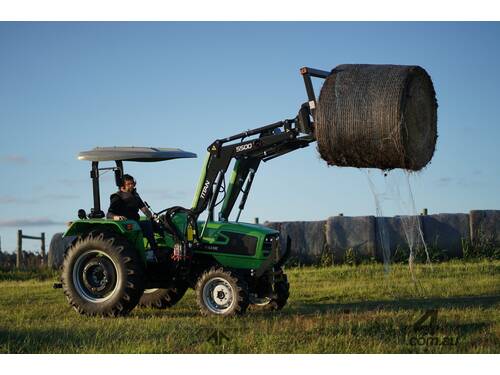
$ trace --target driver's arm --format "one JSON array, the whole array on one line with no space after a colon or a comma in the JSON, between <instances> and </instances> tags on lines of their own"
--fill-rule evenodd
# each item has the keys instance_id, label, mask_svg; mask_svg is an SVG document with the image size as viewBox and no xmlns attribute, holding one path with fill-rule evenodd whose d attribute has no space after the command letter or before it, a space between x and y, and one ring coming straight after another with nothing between
<instances>
[{"instance_id":1,"label":"driver's arm","mask_svg":"<svg viewBox=\"0 0 500 375\"><path fill-rule=\"evenodd\" d=\"M152 219L153 217L153 215L151 211L145 206L141 208L140 209L148 219Z\"/></svg>"},{"instance_id":2,"label":"driver's arm","mask_svg":"<svg viewBox=\"0 0 500 375\"><path fill-rule=\"evenodd\" d=\"M154 215L153 214L148 208L143 201L137 192L137 191L134 190L133 194L135 195L139 208L144 214L148 219L153 219Z\"/></svg>"}]
</instances>

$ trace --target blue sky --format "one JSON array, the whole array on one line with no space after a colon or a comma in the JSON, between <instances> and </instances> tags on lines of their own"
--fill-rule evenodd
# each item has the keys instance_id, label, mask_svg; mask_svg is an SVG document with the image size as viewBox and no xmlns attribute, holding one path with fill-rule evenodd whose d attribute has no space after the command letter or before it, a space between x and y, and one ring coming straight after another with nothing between
<instances>
[{"instance_id":1,"label":"blue sky","mask_svg":"<svg viewBox=\"0 0 500 375\"><path fill-rule=\"evenodd\" d=\"M199 158L148 164L126 164L126 170L137 178L139 192L156 210L175 205L190 206L200 173L206 148L213 140L293 116L306 97L299 68L305 66L328 70L342 63L382 63L421 65L431 74L436 90L439 104L437 149L431 165L411 178L417 212L427 206L430 212L466 212L472 209L499 209L500 176L497 170L499 155L500 23L353 23L349 22L205 23L22 23L0 22L0 163L2 182L0 189L0 233L3 251L14 250L17 228L33 235L45 230L48 237L64 228L64 222L75 218L78 209L91 207L91 186L88 163L76 160L77 152L98 146L127 145L183 148L198 154ZM258 216L262 220L319 220L341 212L348 216L375 214L374 200L363 172L353 168L328 167L318 156L314 145L261 165L241 220L249 221ZM111 178L104 178L101 195L104 207L114 187ZM396 205L384 208L385 215L405 213ZM373 170L370 175L383 187L381 173ZM36 249L37 242L26 242L26 249Z\"/></svg>"}]
</instances>

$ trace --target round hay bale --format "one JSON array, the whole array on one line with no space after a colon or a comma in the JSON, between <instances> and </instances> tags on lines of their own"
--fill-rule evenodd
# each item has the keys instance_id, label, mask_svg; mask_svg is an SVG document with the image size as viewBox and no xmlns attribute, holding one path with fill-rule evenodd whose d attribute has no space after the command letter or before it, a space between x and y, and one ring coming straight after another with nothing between
<instances>
[{"instance_id":1,"label":"round hay bale","mask_svg":"<svg viewBox=\"0 0 500 375\"><path fill-rule=\"evenodd\" d=\"M431 159L434 153L437 136L437 103L434 88L430 77L423 68L416 66L378 65L349 65L337 66L326 79L320 93L315 116L315 133L318 143L318 150L322 158L330 165L384 169L402 168L415 171L423 168Z\"/></svg>"},{"instance_id":2,"label":"round hay bale","mask_svg":"<svg viewBox=\"0 0 500 375\"><path fill-rule=\"evenodd\" d=\"M53 269L58 269L62 265L64 258L64 253L65 249L64 245L63 233L57 233L53 235L49 246L48 257L47 263L49 267Z\"/></svg>"}]
</instances>

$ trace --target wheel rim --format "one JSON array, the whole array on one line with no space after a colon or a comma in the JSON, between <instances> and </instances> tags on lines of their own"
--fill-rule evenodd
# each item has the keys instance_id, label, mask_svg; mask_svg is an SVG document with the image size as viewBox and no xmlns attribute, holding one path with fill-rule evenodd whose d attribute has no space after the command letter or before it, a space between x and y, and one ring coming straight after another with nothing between
<instances>
[{"instance_id":1,"label":"wheel rim","mask_svg":"<svg viewBox=\"0 0 500 375\"><path fill-rule=\"evenodd\" d=\"M219 277L210 279L204 286L202 295L204 304L212 313L219 314L223 314L230 310L233 306L236 301L234 294L234 290L230 283L226 279Z\"/></svg>"},{"instance_id":2,"label":"wheel rim","mask_svg":"<svg viewBox=\"0 0 500 375\"><path fill-rule=\"evenodd\" d=\"M121 273L115 262L105 253L99 250L88 250L78 257L73 268L72 279L77 292L82 298L90 302L99 303L109 300L121 286Z\"/></svg>"}]
</instances>

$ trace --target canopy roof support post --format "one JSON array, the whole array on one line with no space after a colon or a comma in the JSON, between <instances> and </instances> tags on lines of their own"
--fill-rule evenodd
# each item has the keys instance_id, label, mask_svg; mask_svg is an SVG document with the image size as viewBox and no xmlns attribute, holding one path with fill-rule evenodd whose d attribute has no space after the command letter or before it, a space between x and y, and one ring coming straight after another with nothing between
<instances>
[{"instance_id":1,"label":"canopy roof support post","mask_svg":"<svg viewBox=\"0 0 500 375\"><path fill-rule=\"evenodd\" d=\"M120 160L116 160L116 168L114 172L115 174L115 182L118 188L120 188L123 184L123 177L124 173L123 162Z\"/></svg>"},{"instance_id":2,"label":"canopy roof support post","mask_svg":"<svg viewBox=\"0 0 500 375\"><path fill-rule=\"evenodd\" d=\"M99 173L98 162L94 161L92 164L92 169L90 174L92 179L93 188L93 192L94 206L91 210L89 217L92 218L102 218L105 216L101 209L100 204L99 178Z\"/></svg>"}]
</instances>

